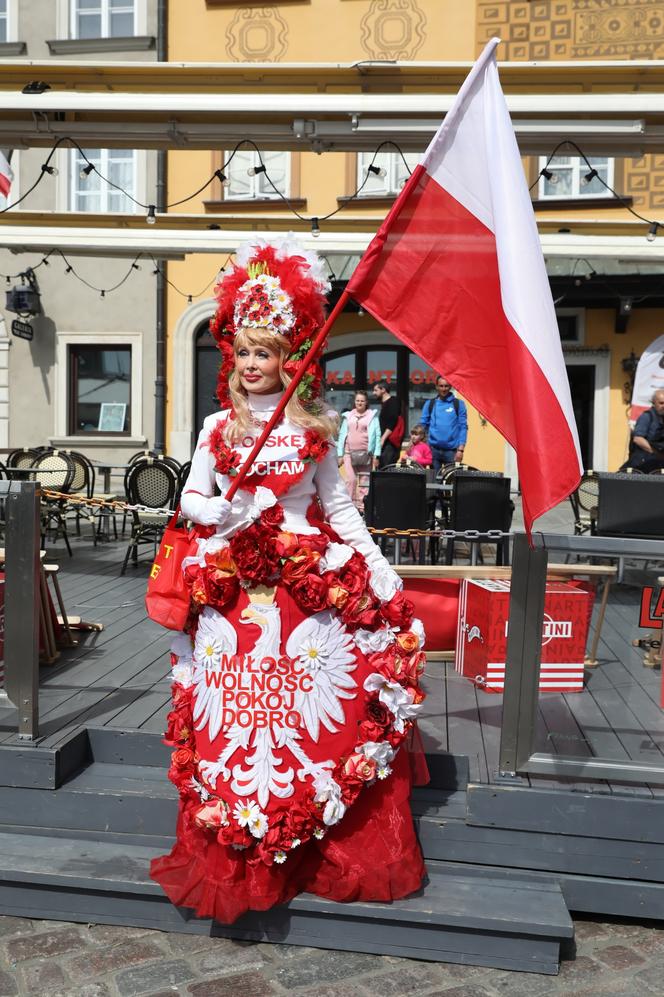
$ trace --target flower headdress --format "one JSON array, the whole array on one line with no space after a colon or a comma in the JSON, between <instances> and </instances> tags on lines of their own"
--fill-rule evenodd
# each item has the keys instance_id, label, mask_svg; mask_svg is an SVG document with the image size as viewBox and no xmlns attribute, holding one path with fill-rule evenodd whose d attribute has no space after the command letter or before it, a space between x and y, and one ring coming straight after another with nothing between
<instances>
[{"instance_id":1,"label":"flower headdress","mask_svg":"<svg viewBox=\"0 0 664 997\"><path fill-rule=\"evenodd\" d=\"M217 395L222 408L228 404L228 377L234 365L233 342L236 333L242 329L267 329L290 339L291 351L284 365L285 372L293 375L311 345L314 335L324 322L326 295L330 288L323 263L314 253L303 250L291 237L272 242L261 240L240 247L231 271L223 277L216 289L218 307L210 328L223 356L217 384ZM312 364L305 373L298 388L298 396L305 402L315 399L320 388L321 372L319 364Z\"/></svg>"}]
</instances>

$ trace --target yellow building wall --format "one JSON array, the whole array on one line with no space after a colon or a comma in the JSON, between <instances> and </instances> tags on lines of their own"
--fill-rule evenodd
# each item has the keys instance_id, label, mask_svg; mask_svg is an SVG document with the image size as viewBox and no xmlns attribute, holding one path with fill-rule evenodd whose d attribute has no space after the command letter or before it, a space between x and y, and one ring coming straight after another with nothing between
<instances>
[{"instance_id":1,"label":"yellow building wall","mask_svg":"<svg viewBox=\"0 0 664 997\"><path fill-rule=\"evenodd\" d=\"M221 62L348 62L364 60L471 60L491 35L501 35L500 59L511 60L663 58L664 35L653 30L651 17L633 21L633 0L615 0L608 5L577 4L575 0L498 2L481 0L311 0L256 6L170 0L169 11L169 60L174 61ZM610 358L608 469L616 469L625 458L628 435L621 360L633 350L637 354L662 331L662 312L635 308L625 336L615 334L613 309L587 309L584 347L594 349L607 346ZM305 200L300 212L307 218L324 215L338 207L337 197L352 193L355 179L346 153L300 153L299 158L299 195ZM650 155L617 161L618 191L632 198L635 209L654 217L664 208L664 156ZM220 164L209 151L177 152L168 155L168 201L185 197ZM466 460L474 466L503 471L506 447L502 438L471 409ZM176 288L196 296L212 281L223 259L201 254L168 264L168 276ZM619 221L631 217L620 205L596 207L590 201L585 205L537 212L538 221L554 225L558 219ZM287 210L257 206L254 212L241 211L247 227L285 231L296 226ZM353 229L353 219L371 218L371 228L377 228L387 209L384 204L354 202L336 216ZM169 334L188 305L186 297L169 287L167 309ZM212 197L210 191L174 211L205 213L204 200ZM210 223L223 224L223 216L234 210L221 204L207 210ZM168 348L168 385L179 376L179 360ZM358 317L342 316L333 336L348 331L350 321L362 329ZM531 180L537 175L538 163L523 161ZM171 429L170 389L166 431ZM375 322L366 321L366 327L375 329ZM212 287L202 297L212 297ZM653 6L649 0L639 6Z\"/></svg>"}]
</instances>

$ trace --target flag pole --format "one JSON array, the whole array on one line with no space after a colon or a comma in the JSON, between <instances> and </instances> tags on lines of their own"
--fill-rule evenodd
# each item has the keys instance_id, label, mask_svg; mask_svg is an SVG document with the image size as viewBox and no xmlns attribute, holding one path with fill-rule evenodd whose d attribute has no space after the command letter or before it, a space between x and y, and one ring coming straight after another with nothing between
<instances>
[{"instance_id":1,"label":"flag pole","mask_svg":"<svg viewBox=\"0 0 664 997\"><path fill-rule=\"evenodd\" d=\"M314 339L310 348L287 387L275 410L254 445L246 460L233 479L225 497L230 502L247 475L254 460L262 448L270 433L282 416L288 402L294 393L309 365L317 359L317 355L322 349L330 329L343 309L349 296L348 289L344 289L338 301Z\"/></svg>"}]
</instances>

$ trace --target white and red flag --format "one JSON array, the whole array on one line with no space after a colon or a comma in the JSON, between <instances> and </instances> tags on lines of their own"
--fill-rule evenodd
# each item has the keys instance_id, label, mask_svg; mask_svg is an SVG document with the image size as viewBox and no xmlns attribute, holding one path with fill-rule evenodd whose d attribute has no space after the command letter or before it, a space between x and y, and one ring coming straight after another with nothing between
<instances>
[{"instance_id":1,"label":"white and red flag","mask_svg":"<svg viewBox=\"0 0 664 997\"><path fill-rule=\"evenodd\" d=\"M495 53L499 39L491 39L473 67L422 160L409 179L358 266L347 288L351 296L458 389L502 434L516 450L526 530L530 533L534 520L569 495L577 485L583 471L573 410L555 313L531 202L511 121L498 76Z\"/></svg>"},{"instance_id":2,"label":"white and red flag","mask_svg":"<svg viewBox=\"0 0 664 997\"><path fill-rule=\"evenodd\" d=\"M0 149L0 194L6 198L8 198L14 175L9 162L4 154Z\"/></svg>"}]
</instances>

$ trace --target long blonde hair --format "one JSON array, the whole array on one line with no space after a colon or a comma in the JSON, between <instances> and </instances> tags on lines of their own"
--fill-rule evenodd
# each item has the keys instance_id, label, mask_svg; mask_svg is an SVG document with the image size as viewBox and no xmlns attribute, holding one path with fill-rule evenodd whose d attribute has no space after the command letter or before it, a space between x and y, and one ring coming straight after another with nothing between
<instances>
[{"instance_id":1,"label":"long blonde hair","mask_svg":"<svg viewBox=\"0 0 664 997\"><path fill-rule=\"evenodd\" d=\"M291 344L287 338L268 329L242 329L236 334L233 345L235 356L242 347L264 348L278 354L281 385L285 389L292 379L284 370L283 366L291 350ZM336 426L333 418L325 414L320 400L313 400L305 408L296 391L286 405L285 418L292 424L302 428L315 430L325 439L332 439L336 433ZM235 414L235 418L226 422L225 435L229 443L236 443L256 427L250 410L247 393L241 384L237 368L233 367L228 379L229 393Z\"/></svg>"}]
</instances>

